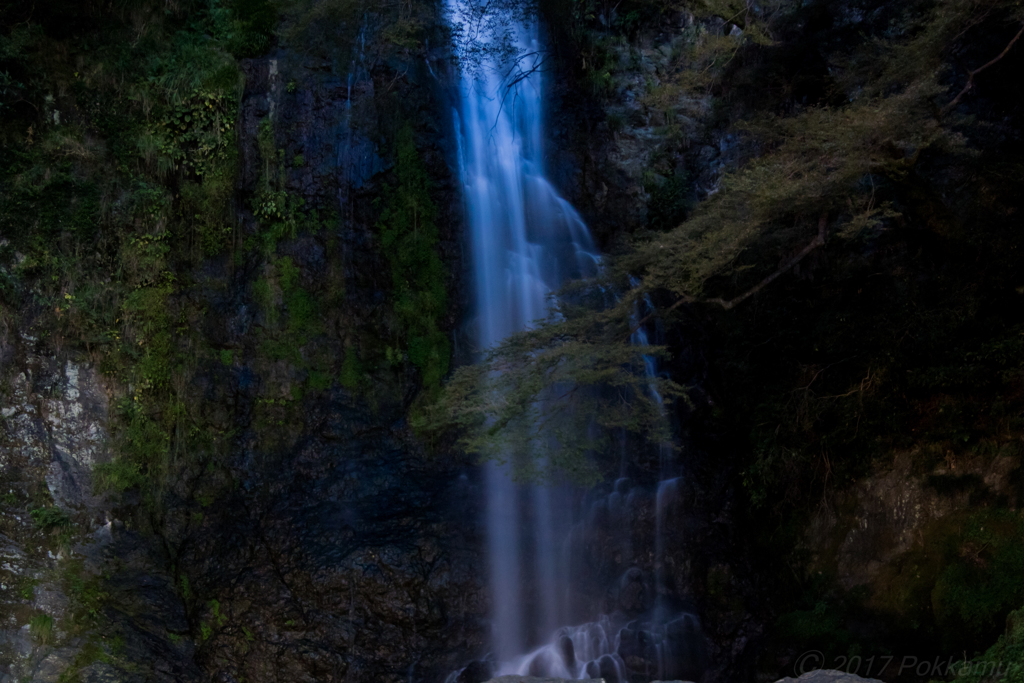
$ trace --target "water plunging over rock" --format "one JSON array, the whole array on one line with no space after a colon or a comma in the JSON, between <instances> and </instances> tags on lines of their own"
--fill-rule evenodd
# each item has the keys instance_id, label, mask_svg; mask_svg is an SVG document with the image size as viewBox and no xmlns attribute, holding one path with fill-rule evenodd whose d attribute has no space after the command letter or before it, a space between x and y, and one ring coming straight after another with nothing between
<instances>
[{"instance_id":1,"label":"water plunging over rock","mask_svg":"<svg viewBox=\"0 0 1024 683\"><path fill-rule=\"evenodd\" d=\"M598 258L589 233L574 209L560 197L544 176L540 72L533 71L509 91L509 64L485 56L480 69L467 69L461 83L460 110L457 115L460 172L464 184L472 254L477 336L481 347L488 347L547 315L547 296L568 278L594 274ZM522 652L542 632L551 632L565 617L562 586L568 577L557 543L567 532L568 511L553 487L538 486L525 490L512 482L505 467L490 463L486 468L488 550L493 611L493 637L496 653L502 662ZM525 56L519 66L528 73L538 65L538 39L533 28L519 27L518 43ZM449 5L455 22L473 22L462 2L455 0ZM527 579L537 592L531 606L526 604L523 587ZM531 548L534 561L528 564L523 547Z\"/></svg>"},{"instance_id":2,"label":"water plunging over rock","mask_svg":"<svg viewBox=\"0 0 1024 683\"><path fill-rule=\"evenodd\" d=\"M558 484L525 486L513 483L506 466L490 463L485 466L486 518L494 661L477 661L450 677L458 683L480 683L493 673L572 678L602 678L611 683L626 681L630 676L698 675L701 662L701 639L698 619L682 606L668 607L657 599L658 580L633 566L618 580L620 600L602 611L609 615L574 627L563 625L597 617L593 604L600 588L581 602L577 585L581 575L602 573L580 563L591 554L595 543L614 536L615 565L632 554L629 517L651 502L644 490L623 480L609 493L583 497ZM585 223L544 176L541 49L536 26L518 24L514 36L520 57L510 61L496 48L498 42L464 0L449 0L449 10L460 35L472 36L480 62L464 69L456 118L460 173L464 188L472 263L476 336L483 349L547 316L547 298L567 280L596 274L600 259ZM657 492L656 535L663 535L663 511L681 497L675 479ZM647 345L647 331L641 326L634 335L634 344ZM646 369L651 376L657 370L651 358ZM608 534L611 517L617 532Z\"/></svg>"}]
</instances>

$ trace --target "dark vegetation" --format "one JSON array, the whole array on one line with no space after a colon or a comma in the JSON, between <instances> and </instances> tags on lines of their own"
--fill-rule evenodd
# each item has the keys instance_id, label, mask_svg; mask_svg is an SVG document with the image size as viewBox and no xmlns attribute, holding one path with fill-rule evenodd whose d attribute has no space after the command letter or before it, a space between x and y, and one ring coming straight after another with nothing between
<instances>
[{"instance_id":1,"label":"dark vegetation","mask_svg":"<svg viewBox=\"0 0 1024 683\"><path fill-rule=\"evenodd\" d=\"M0 319L50 339L54 345L84 350L122 388L117 403L119 458L100 472L101 485L115 491L143 485L154 496L176 453L182 453L198 435L196 415L190 415L182 393L199 358L190 329L202 311L178 295L188 284L182 275L191 264L235 246L235 220L232 199L238 162L235 126L242 83L234 51L242 55L269 41L268 22L240 21L230 8L202 2L163 6L150 3L57 3L8 5L3 16L2 71L6 76L2 138L4 150L2 231L8 256L17 255L14 268L6 272Z\"/></svg>"},{"instance_id":2,"label":"dark vegetation","mask_svg":"<svg viewBox=\"0 0 1024 683\"><path fill-rule=\"evenodd\" d=\"M797 126L746 167L771 169L776 192L786 181L815 183L784 202L752 247L741 250L727 270L702 280L701 292L746 291L803 245L786 228L820 212L829 214L829 238L825 248L734 313L707 312L718 346L719 394L724 401L716 429L750 436L733 447L751 454L739 464L759 554L799 545L799 519L822 505L836 505L845 489L899 453L911 453L916 474L988 460L1021 440L1024 355L1020 211L1022 101L1003 86L1024 57L1019 51L993 67L959 109L943 111L965 80L959 74L998 56L1022 25L1010 6L974 2L907 7L905 16L878 13L878 22L907 22L905 42L891 40L884 67L871 66L872 43L858 51L854 37L834 31L835 53L822 48L813 58L840 75L802 82L821 109L794 107ZM830 653L890 650L976 653L1000 633L1007 613L1020 605L1019 485L1000 498L973 496L970 510L931 528L898 574L881 578L874 595L853 598L810 580L791 582L791 598L810 608L826 604L831 619L814 619L814 627L833 636ZM766 56L737 64L730 77L744 120L759 121L744 97L745 83L772 82L770 74L798 71L794 60L808 61L807 49L778 49L781 65ZM830 34L812 15L778 36L788 44L811 43ZM841 98L856 88L878 93L867 112ZM822 147L813 141L817 112L832 129ZM832 186L847 164L870 164ZM793 100L780 97L774 114L786 116ZM857 621L880 624L870 636L853 626ZM872 131L843 140L860 123ZM921 87L916 102L897 99ZM753 125L747 127L761 146L766 140ZM933 85L924 84L932 72L940 75ZM725 192L746 190L724 182ZM801 567L798 554L786 564ZM858 196L866 213L857 217Z\"/></svg>"},{"instance_id":3,"label":"dark vegetation","mask_svg":"<svg viewBox=\"0 0 1024 683\"><path fill-rule=\"evenodd\" d=\"M448 306L445 268L437 252L438 229L435 223L437 212L430 193L430 178L416 148L413 130L407 125L398 131L394 144L395 172L394 184L387 187L380 199L381 211L377 227L380 232L382 249L387 254L393 282L394 309L401 329L405 331L405 344L410 362L422 372L423 384L435 390L448 372L451 349L447 334L439 328L439 322L446 314Z\"/></svg>"}]
</instances>

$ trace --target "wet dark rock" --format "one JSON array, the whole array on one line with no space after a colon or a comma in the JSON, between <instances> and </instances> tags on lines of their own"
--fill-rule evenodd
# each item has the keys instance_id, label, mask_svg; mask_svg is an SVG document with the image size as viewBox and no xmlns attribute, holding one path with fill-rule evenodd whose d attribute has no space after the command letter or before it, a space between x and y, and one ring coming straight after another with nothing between
<instances>
[{"instance_id":1,"label":"wet dark rock","mask_svg":"<svg viewBox=\"0 0 1024 683\"><path fill-rule=\"evenodd\" d=\"M642 571L637 567L632 567L626 571L621 580L618 597L618 607L628 613L637 614L644 611L650 607L650 601L647 589L643 580L644 576Z\"/></svg>"},{"instance_id":2,"label":"wet dark rock","mask_svg":"<svg viewBox=\"0 0 1024 683\"><path fill-rule=\"evenodd\" d=\"M223 471L216 473L216 504L200 507L188 502L190 492L182 486L180 508L172 509L166 532L193 595L187 616L190 630L208 630L195 659L214 680L377 681L439 680L486 647L486 595L480 579L476 486L460 459L429 460L406 430L403 403L416 394L415 376L392 380L392 393L371 406L356 392L336 388L315 394L301 404L300 416L273 430L284 445L268 445L255 421L259 403L269 394L291 400L306 374L289 361L263 359L254 333L268 324L252 299L249 283L260 275L264 264L253 262L214 277L229 286L205 292L229 318L250 315L253 325L215 323L210 333L220 348L240 348L235 364L202 372L196 380L217 424L238 432ZM449 326L458 320L461 207L445 149L448 127L435 124L447 111L430 91L380 65L357 69L352 75L282 50L266 58L245 61L246 89L242 104L243 198L257 191L260 172L258 134L263 118L272 116L275 144L288 160L303 158L285 169L287 189L302 196L306 206L337 217L319 233L281 242L277 257L289 257L299 273L297 284L319 296L330 278L342 298L323 315L328 337L301 350L305 356L339 357L380 332L392 279L377 238L375 199L389 180L386 151L376 144L393 133L379 128L395 111L379 111L381 82L395 91L413 128L436 190L443 259L451 268ZM462 669L460 683L481 683L492 675L490 664L482 659ZM243 231L257 231L253 216L243 212Z\"/></svg>"},{"instance_id":3,"label":"wet dark rock","mask_svg":"<svg viewBox=\"0 0 1024 683\"><path fill-rule=\"evenodd\" d=\"M620 668L612 655L604 655L598 659L598 670L602 679L608 683L625 683L621 680L620 673Z\"/></svg>"},{"instance_id":4,"label":"wet dark rock","mask_svg":"<svg viewBox=\"0 0 1024 683\"><path fill-rule=\"evenodd\" d=\"M616 653L621 657L629 671L649 676L656 674L658 667L658 660L657 643L651 633L641 629L635 624L630 624L620 631L620 643Z\"/></svg>"},{"instance_id":5,"label":"wet dark rock","mask_svg":"<svg viewBox=\"0 0 1024 683\"><path fill-rule=\"evenodd\" d=\"M318 680L408 680L409 661L417 661L417 677L432 678L457 669L459 653L476 651L482 643L483 590L478 579L475 530L456 523L451 514L467 501L458 493L466 487L456 471L448 470L412 451L399 428L350 404L342 392L309 406L308 424L319 426L295 450L248 463L240 475L240 487L207 512L202 529L183 545L181 558L196 591L217 601L226 623L202 647L199 659L216 674L252 680L299 680L306 675ZM463 674L483 680L482 662Z\"/></svg>"},{"instance_id":6,"label":"wet dark rock","mask_svg":"<svg viewBox=\"0 0 1024 683\"><path fill-rule=\"evenodd\" d=\"M135 677L119 671L111 665L105 662L94 662L80 671L79 676L80 683L130 683Z\"/></svg>"},{"instance_id":7,"label":"wet dark rock","mask_svg":"<svg viewBox=\"0 0 1024 683\"><path fill-rule=\"evenodd\" d=\"M527 667L529 676L543 678L549 677L556 674L558 671L556 667L560 664L552 653L548 650L543 650L532 657Z\"/></svg>"},{"instance_id":8,"label":"wet dark rock","mask_svg":"<svg viewBox=\"0 0 1024 683\"><path fill-rule=\"evenodd\" d=\"M706 663L704 654L705 644L698 620L694 615L686 614L667 624L664 644L661 677L668 679L698 680L704 671Z\"/></svg>"},{"instance_id":9,"label":"wet dark rock","mask_svg":"<svg viewBox=\"0 0 1024 683\"><path fill-rule=\"evenodd\" d=\"M35 683L57 683L62 672L69 667L77 651L75 648L61 648L46 655L35 667L31 674L31 680Z\"/></svg>"},{"instance_id":10,"label":"wet dark rock","mask_svg":"<svg viewBox=\"0 0 1024 683\"><path fill-rule=\"evenodd\" d=\"M568 670L572 671L574 667L576 659L575 652L575 648L572 639L567 635L563 634L558 638L557 649L562 658L563 663Z\"/></svg>"},{"instance_id":11,"label":"wet dark rock","mask_svg":"<svg viewBox=\"0 0 1024 683\"><path fill-rule=\"evenodd\" d=\"M483 683L488 680L493 676L493 666L488 660L473 660L456 676L455 683Z\"/></svg>"},{"instance_id":12,"label":"wet dark rock","mask_svg":"<svg viewBox=\"0 0 1024 683\"><path fill-rule=\"evenodd\" d=\"M486 683L569 683L573 679L568 679L545 677L507 675L496 677ZM575 679L575 683L599 683L599 680L593 678L591 679Z\"/></svg>"}]
</instances>

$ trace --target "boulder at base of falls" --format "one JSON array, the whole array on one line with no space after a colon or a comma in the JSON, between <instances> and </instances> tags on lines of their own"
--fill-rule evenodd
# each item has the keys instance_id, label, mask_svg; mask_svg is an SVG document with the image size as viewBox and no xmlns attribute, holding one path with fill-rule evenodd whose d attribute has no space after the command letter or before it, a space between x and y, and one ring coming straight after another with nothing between
<instances>
[{"instance_id":1,"label":"boulder at base of falls","mask_svg":"<svg viewBox=\"0 0 1024 683\"><path fill-rule=\"evenodd\" d=\"M570 679L552 678L512 675L506 675L493 678L485 683L604 683L604 679L582 679L574 680Z\"/></svg>"},{"instance_id":2,"label":"boulder at base of falls","mask_svg":"<svg viewBox=\"0 0 1024 683\"><path fill-rule=\"evenodd\" d=\"M869 679L863 678L854 674L836 670L830 670L822 669L812 671L804 674L796 678L789 677L781 679L775 683L883 683L875 679Z\"/></svg>"},{"instance_id":3,"label":"boulder at base of falls","mask_svg":"<svg viewBox=\"0 0 1024 683\"><path fill-rule=\"evenodd\" d=\"M571 679L551 678L511 675L496 677L485 683L605 683L605 678L585 679ZM653 681L650 683L693 683L689 681ZM834 683L831 681L815 681L812 683ZM844 681L841 683L856 683L853 681Z\"/></svg>"}]
</instances>

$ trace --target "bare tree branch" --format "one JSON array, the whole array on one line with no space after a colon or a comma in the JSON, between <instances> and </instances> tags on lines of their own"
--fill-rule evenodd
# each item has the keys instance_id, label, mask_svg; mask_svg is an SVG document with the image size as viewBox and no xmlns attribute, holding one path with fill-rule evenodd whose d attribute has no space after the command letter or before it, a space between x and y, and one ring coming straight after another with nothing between
<instances>
[{"instance_id":1,"label":"bare tree branch","mask_svg":"<svg viewBox=\"0 0 1024 683\"><path fill-rule=\"evenodd\" d=\"M819 219L818 234L815 239L795 256L786 262L782 266L751 289L738 297L729 301L719 298L707 300L708 303L718 303L726 310L730 310L755 294L779 277L791 269L811 252L825 244L826 231L828 215L826 211Z\"/></svg>"},{"instance_id":2,"label":"bare tree branch","mask_svg":"<svg viewBox=\"0 0 1024 683\"><path fill-rule=\"evenodd\" d=\"M784 263L774 272L748 291L730 301L719 298L703 300L704 303L715 303L720 305L726 310L730 310L754 295L779 277L787 272L809 254L825 244L828 216L827 212L823 212L819 220L818 229L818 235L803 249L796 255ZM663 315L669 313L685 303L699 301L687 295L679 299L663 312ZM639 321L630 331L628 336L630 337L642 326L657 314L651 313Z\"/></svg>"},{"instance_id":3,"label":"bare tree branch","mask_svg":"<svg viewBox=\"0 0 1024 683\"><path fill-rule=\"evenodd\" d=\"M1001 53L984 65L974 70L969 72L968 80L963 88L952 101L943 108L940 113L940 118L944 116L957 106L966 94L973 89L975 76L997 63L1005 57L1024 33L1024 25L1022 25L1020 30L1010 41Z\"/></svg>"}]
</instances>

